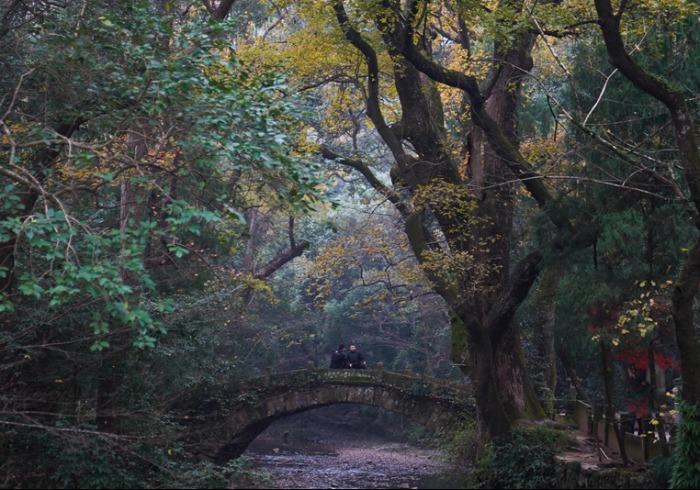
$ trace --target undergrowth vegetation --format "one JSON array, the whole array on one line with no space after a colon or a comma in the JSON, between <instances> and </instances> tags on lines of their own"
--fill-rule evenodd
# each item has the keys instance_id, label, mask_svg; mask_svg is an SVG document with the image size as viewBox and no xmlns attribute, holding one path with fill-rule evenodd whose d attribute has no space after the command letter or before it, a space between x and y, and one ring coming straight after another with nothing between
<instances>
[{"instance_id":1,"label":"undergrowth vegetation","mask_svg":"<svg viewBox=\"0 0 700 490\"><path fill-rule=\"evenodd\" d=\"M447 462L456 469L461 468L461 474L456 477L464 482L465 488L557 488L557 481L555 475L555 455L563 451L576 441L570 432L542 425L524 426L514 430L507 439L494 439L486 445L484 455L474 467L466 467L464 461L473 461L476 444L476 424L472 421L456 428L449 434L445 434L446 443L443 449Z\"/></svg>"}]
</instances>

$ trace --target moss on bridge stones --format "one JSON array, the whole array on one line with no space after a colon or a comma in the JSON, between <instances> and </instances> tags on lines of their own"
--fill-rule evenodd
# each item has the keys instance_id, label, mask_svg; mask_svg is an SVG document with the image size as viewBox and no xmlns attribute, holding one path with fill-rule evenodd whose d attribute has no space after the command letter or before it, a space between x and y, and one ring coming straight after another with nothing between
<instances>
[{"instance_id":1,"label":"moss on bridge stones","mask_svg":"<svg viewBox=\"0 0 700 490\"><path fill-rule=\"evenodd\" d=\"M195 451L200 447L200 453L211 457L213 445L220 444L214 460L220 463L239 456L254 438L274 421L288 415L337 403L355 403L375 406L404 415L433 430L440 430L442 426L454 422L465 413L474 413L473 405L467 403L469 396L466 387L408 372L399 373L382 370L351 370L306 369L273 375L270 369L265 375L256 378L208 387L197 393L203 397L194 399L185 397L180 401L194 414L199 409L201 418L191 427L197 431L189 437Z\"/></svg>"}]
</instances>

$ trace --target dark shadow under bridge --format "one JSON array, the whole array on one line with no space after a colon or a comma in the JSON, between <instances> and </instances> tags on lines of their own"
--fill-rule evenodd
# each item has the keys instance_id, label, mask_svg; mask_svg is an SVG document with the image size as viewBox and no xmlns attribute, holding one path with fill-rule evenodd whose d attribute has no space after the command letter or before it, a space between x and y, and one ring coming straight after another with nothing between
<instances>
[{"instance_id":1,"label":"dark shadow under bridge","mask_svg":"<svg viewBox=\"0 0 700 490\"><path fill-rule=\"evenodd\" d=\"M475 410L467 387L440 379L407 372L385 371L380 362L376 369L321 369L310 363L307 369L276 374L269 371L267 375L242 381L224 382L194 389L177 397L170 406L170 413L176 421L188 427L184 435L188 448L198 456L222 464L241 455L252 441L272 423L284 417L329 405L351 403L375 406L403 415L415 422L435 431L444 430L466 418L474 418Z\"/></svg>"}]
</instances>

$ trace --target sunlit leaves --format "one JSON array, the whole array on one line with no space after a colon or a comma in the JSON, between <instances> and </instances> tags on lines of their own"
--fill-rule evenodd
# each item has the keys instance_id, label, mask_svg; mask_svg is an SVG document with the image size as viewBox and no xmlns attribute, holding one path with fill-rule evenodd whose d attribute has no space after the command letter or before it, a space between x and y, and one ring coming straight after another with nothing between
<instances>
[{"instance_id":1,"label":"sunlit leaves","mask_svg":"<svg viewBox=\"0 0 700 490\"><path fill-rule=\"evenodd\" d=\"M396 242L397 237L391 228L371 219L365 224L354 223L355 230L340 230L339 239L322 246L307 271L307 292L319 307L324 307L329 300L339 295L343 296L357 287L363 291L362 300L355 305L356 311L368 311L382 302L390 302L417 293L425 286L420 271L408 251L407 244L403 241Z\"/></svg>"},{"instance_id":2,"label":"sunlit leaves","mask_svg":"<svg viewBox=\"0 0 700 490\"><path fill-rule=\"evenodd\" d=\"M485 288L490 275L499 271L499 267L483 259L483 255L488 255L491 248L498 238L494 235L484 235L481 231L490 221L486 218L480 217L476 211L478 203L465 186L434 179L430 184L422 186L415 192L413 201L416 209L423 209L439 217L442 228L441 236L444 242L441 246L432 247L424 252L421 263L422 268L455 284L466 285L474 291Z\"/></svg>"},{"instance_id":3,"label":"sunlit leaves","mask_svg":"<svg viewBox=\"0 0 700 490\"><path fill-rule=\"evenodd\" d=\"M696 16L698 13L698 6L697 2L690 0L643 0L637 3L632 4L623 19L627 20L624 29L629 33L633 33L637 35L643 35L649 31L653 27L660 28L672 26L684 21L691 16ZM655 22L650 24L644 20L653 18Z\"/></svg>"},{"instance_id":4,"label":"sunlit leaves","mask_svg":"<svg viewBox=\"0 0 700 490\"><path fill-rule=\"evenodd\" d=\"M644 338L653 333L659 326L659 317L667 317L670 313L668 301L669 292L665 291L665 297L662 295L667 288L673 284L670 279L659 285L652 280L648 281L640 281L639 286L641 291L638 297L633 299L626 304L626 308L620 314L617 321L617 328L623 336L632 333Z\"/></svg>"},{"instance_id":5,"label":"sunlit leaves","mask_svg":"<svg viewBox=\"0 0 700 490\"><path fill-rule=\"evenodd\" d=\"M442 181L436 179L429 184L422 186L415 192L413 200L417 209L428 208L446 217L464 223L468 227L471 220L475 221L474 212L477 206L477 202L465 186Z\"/></svg>"},{"instance_id":6,"label":"sunlit leaves","mask_svg":"<svg viewBox=\"0 0 700 490\"><path fill-rule=\"evenodd\" d=\"M651 343L652 336L658 334L658 329L663 327L667 329L670 315L670 301L668 288L674 283L670 279L658 285L654 280L649 281L643 280L638 283L641 292L637 296L626 302L616 311L609 313L608 321L598 322L603 324L597 326L593 340L610 342L614 346L620 346L628 348L633 345Z\"/></svg>"},{"instance_id":7,"label":"sunlit leaves","mask_svg":"<svg viewBox=\"0 0 700 490\"><path fill-rule=\"evenodd\" d=\"M286 178L294 181L300 204L304 195L315 193L315 186L307 163L289 151L290 134L295 130L293 98L289 97L283 76L270 69L248 66L241 63L221 34L226 29L227 23L188 22L171 30L161 20L151 18L142 29L152 30L170 38L171 48L167 58L153 56L148 45L134 44L138 33L134 32L134 38L123 41L123 51L134 53L126 61L136 57L144 70L112 79L108 89L110 94L118 94L132 86L140 87L139 103L151 119L150 123L157 132L167 131L167 138L156 141L162 150L152 156L166 171L178 154L193 166L209 172L220 172L223 176L232 169L261 170L269 179ZM114 19L115 29L120 29L121 20Z\"/></svg>"}]
</instances>

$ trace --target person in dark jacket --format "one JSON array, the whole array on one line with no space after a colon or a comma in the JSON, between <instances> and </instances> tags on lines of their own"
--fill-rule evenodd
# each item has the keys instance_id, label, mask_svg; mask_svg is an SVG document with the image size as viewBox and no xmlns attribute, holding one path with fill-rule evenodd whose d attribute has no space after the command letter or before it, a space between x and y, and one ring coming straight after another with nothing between
<instances>
[{"instance_id":1,"label":"person in dark jacket","mask_svg":"<svg viewBox=\"0 0 700 490\"><path fill-rule=\"evenodd\" d=\"M350 349L346 356L347 362L349 368L358 369L366 369L366 362L363 355L357 350L355 344L349 346L349 350Z\"/></svg>"},{"instance_id":2,"label":"person in dark jacket","mask_svg":"<svg viewBox=\"0 0 700 490\"><path fill-rule=\"evenodd\" d=\"M340 344L337 350L334 351L331 356L330 368L335 369L343 369L348 367L348 366L344 344Z\"/></svg>"}]
</instances>

